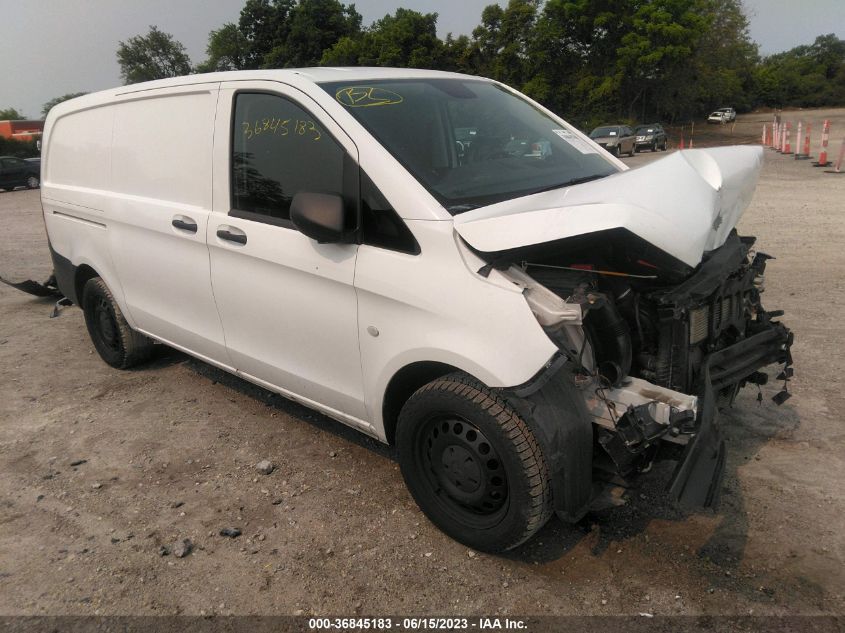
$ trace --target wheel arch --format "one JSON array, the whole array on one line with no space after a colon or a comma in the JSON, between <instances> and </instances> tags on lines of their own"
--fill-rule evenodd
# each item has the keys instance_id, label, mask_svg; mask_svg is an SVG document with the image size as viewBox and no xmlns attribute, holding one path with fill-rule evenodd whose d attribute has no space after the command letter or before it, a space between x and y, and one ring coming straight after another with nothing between
<instances>
[{"instance_id":1,"label":"wheel arch","mask_svg":"<svg viewBox=\"0 0 845 633\"><path fill-rule=\"evenodd\" d=\"M383 396L381 409L386 441L390 445L394 445L399 414L406 401L422 386L438 378L451 373L464 370L447 363L432 361L417 361L404 366L397 371L391 378L388 383Z\"/></svg>"},{"instance_id":2,"label":"wheel arch","mask_svg":"<svg viewBox=\"0 0 845 633\"><path fill-rule=\"evenodd\" d=\"M81 306L82 294L86 283L91 279L96 277L100 277L99 273L92 267L87 264L83 264L77 267L74 277L73 285L75 297L70 297L73 302Z\"/></svg>"}]
</instances>

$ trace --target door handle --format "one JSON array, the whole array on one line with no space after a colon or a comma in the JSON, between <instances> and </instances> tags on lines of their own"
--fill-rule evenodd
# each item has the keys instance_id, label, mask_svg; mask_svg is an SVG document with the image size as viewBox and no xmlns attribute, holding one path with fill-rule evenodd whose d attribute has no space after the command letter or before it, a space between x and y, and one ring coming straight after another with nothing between
<instances>
[{"instance_id":1,"label":"door handle","mask_svg":"<svg viewBox=\"0 0 845 633\"><path fill-rule=\"evenodd\" d=\"M197 232L198 228L197 224L189 218L183 218L177 217L172 220L172 226L179 229L193 233Z\"/></svg>"},{"instance_id":2,"label":"door handle","mask_svg":"<svg viewBox=\"0 0 845 633\"><path fill-rule=\"evenodd\" d=\"M242 233L235 233L223 228L218 228L216 234L218 238L243 245L247 244L247 236Z\"/></svg>"}]
</instances>

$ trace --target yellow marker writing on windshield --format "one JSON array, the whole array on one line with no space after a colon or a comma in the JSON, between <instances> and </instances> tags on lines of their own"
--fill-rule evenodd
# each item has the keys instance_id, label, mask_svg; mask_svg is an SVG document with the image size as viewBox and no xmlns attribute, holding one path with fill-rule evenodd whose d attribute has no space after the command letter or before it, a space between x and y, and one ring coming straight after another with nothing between
<instances>
[{"instance_id":1,"label":"yellow marker writing on windshield","mask_svg":"<svg viewBox=\"0 0 845 633\"><path fill-rule=\"evenodd\" d=\"M343 105L349 107L367 107L400 104L404 98L400 95L391 91L376 87L358 86L340 88L336 93L336 99Z\"/></svg>"}]
</instances>

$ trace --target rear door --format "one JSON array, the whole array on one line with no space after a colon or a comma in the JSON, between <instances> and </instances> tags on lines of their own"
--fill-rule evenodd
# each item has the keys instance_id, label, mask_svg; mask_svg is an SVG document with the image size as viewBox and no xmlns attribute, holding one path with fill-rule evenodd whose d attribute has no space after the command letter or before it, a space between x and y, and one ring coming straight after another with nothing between
<instances>
[{"instance_id":1,"label":"rear door","mask_svg":"<svg viewBox=\"0 0 845 633\"><path fill-rule=\"evenodd\" d=\"M216 125L214 214L208 230L212 282L231 360L239 373L308 404L317 404L333 416L367 429L357 327L357 301L353 283L358 244L320 244L299 232L288 219L291 199L298 192L342 193L352 214L357 215L358 187L357 149L351 140L323 110L301 92L278 83L257 81L223 83Z\"/></svg>"}]
</instances>

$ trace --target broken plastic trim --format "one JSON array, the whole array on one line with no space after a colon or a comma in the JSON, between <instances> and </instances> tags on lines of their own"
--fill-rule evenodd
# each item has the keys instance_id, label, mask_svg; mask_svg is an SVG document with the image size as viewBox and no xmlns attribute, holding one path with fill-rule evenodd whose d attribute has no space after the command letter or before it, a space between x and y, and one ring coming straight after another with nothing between
<instances>
[{"instance_id":1,"label":"broken plastic trim","mask_svg":"<svg viewBox=\"0 0 845 633\"><path fill-rule=\"evenodd\" d=\"M785 362L787 366L791 363L790 349L793 338L791 332L781 323L769 322L764 330L740 342L711 354L704 362L699 399L700 407L695 434L687 445L668 485L669 494L683 506L715 507L718 503L725 464L726 452L718 422L718 411L716 405L716 393L718 389L749 376L759 367L775 362Z\"/></svg>"},{"instance_id":2,"label":"broken plastic trim","mask_svg":"<svg viewBox=\"0 0 845 633\"><path fill-rule=\"evenodd\" d=\"M710 378L709 362L704 371L704 391L700 397L701 407L699 415L697 432L687 445L667 487L670 496L683 506L690 507L717 507L719 500L726 458L726 448L718 423L718 411L716 405L715 393Z\"/></svg>"},{"instance_id":3,"label":"broken plastic trim","mask_svg":"<svg viewBox=\"0 0 845 633\"><path fill-rule=\"evenodd\" d=\"M62 292L58 289L55 275L51 275L45 282L39 283L32 280L28 280L20 282L12 282L0 276L0 282L4 283L23 292L40 297L63 297Z\"/></svg>"}]
</instances>

